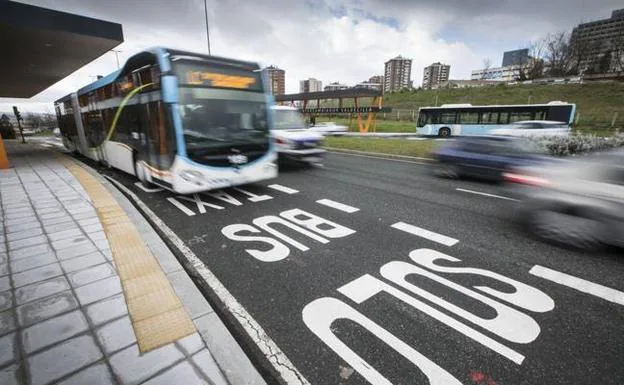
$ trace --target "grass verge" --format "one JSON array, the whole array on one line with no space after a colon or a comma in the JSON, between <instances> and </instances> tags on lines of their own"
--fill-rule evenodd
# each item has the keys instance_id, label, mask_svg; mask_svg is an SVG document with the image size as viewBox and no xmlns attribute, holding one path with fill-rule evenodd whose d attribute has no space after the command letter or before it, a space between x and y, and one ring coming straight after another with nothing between
<instances>
[{"instance_id":1,"label":"grass verge","mask_svg":"<svg viewBox=\"0 0 624 385\"><path fill-rule=\"evenodd\" d=\"M370 138L344 137L325 137L325 143L326 147L340 149L362 151L383 154L398 155L420 157L429 157L430 152L440 144L440 142L431 140L416 140L394 139Z\"/></svg>"}]
</instances>

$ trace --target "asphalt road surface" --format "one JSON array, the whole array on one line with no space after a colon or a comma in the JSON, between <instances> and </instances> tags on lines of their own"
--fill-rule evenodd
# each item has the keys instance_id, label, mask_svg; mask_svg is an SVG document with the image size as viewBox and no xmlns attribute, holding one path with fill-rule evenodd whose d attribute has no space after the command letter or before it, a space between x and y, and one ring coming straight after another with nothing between
<instances>
[{"instance_id":1,"label":"asphalt road surface","mask_svg":"<svg viewBox=\"0 0 624 385\"><path fill-rule=\"evenodd\" d=\"M329 153L323 168L284 168L277 179L236 189L183 197L164 191L146 191L130 176L110 170L106 173L129 188L190 247L311 384L566 384L624 384L624 260L619 249L591 255L547 245L522 233L510 221L514 204L498 186L470 181L440 180L429 175L426 164Z\"/></svg>"}]
</instances>

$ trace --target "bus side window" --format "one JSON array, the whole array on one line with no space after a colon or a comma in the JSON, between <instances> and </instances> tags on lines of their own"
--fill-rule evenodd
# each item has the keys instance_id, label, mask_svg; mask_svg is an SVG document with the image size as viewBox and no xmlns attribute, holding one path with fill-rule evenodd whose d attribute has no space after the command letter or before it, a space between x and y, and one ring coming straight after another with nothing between
<instances>
[{"instance_id":1,"label":"bus side window","mask_svg":"<svg viewBox=\"0 0 624 385\"><path fill-rule=\"evenodd\" d=\"M498 124L509 124L510 114L509 112L501 112L499 113Z\"/></svg>"}]
</instances>

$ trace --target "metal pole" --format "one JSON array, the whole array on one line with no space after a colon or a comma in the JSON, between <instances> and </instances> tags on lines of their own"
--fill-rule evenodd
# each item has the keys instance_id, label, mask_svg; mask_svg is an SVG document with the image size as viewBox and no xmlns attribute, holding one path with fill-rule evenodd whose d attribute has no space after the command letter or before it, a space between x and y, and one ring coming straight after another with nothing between
<instances>
[{"instance_id":1,"label":"metal pole","mask_svg":"<svg viewBox=\"0 0 624 385\"><path fill-rule=\"evenodd\" d=\"M117 65L118 70L120 67L118 53L122 51L112 49L111 51L115 53Z\"/></svg>"},{"instance_id":2,"label":"metal pole","mask_svg":"<svg viewBox=\"0 0 624 385\"><path fill-rule=\"evenodd\" d=\"M206 26L207 42L208 54L211 55L210 41L209 34L208 16L207 7L207 0L204 0L205 10L205 18Z\"/></svg>"}]
</instances>

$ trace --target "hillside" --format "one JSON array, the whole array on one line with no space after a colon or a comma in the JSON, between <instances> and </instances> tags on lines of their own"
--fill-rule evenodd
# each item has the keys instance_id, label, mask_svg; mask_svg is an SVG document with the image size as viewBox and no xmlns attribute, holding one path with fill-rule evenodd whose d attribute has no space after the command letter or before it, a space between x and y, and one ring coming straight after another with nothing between
<instances>
[{"instance_id":1,"label":"hillside","mask_svg":"<svg viewBox=\"0 0 624 385\"><path fill-rule=\"evenodd\" d=\"M411 92L401 92L389 94L384 97L384 106L390 107L394 109L393 113L386 114L385 118L390 120L397 120L410 120L416 115L419 107L435 105L437 94L438 100L438 105L449 103L470 103L474 105L491 104L526 104L530 99L530 103L544 103L557 100L569 102L577 104L578 118L578 126L590 129L609 129L615 115L616 119L615 127L624 128L624 83L591 83L589 84L538 85L497 86L481 88L447 89L435 90L415 90ZM379 114L378 119L384 119L383 114Z\"/></svg>"}]
</instances>

